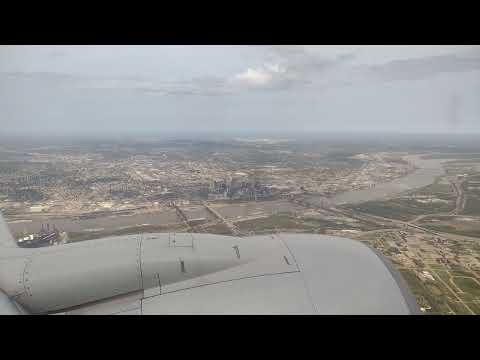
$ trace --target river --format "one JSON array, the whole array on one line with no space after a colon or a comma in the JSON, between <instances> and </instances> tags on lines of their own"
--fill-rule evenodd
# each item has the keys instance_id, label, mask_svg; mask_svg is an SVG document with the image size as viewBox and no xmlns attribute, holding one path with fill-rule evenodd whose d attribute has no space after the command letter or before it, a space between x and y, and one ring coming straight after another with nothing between
<instances>
[{"instance_id":1,"label":"river","mask_svg":"<svg viewBox=\"0 0 480 360\"><path fill-rule=\"evenodd\" d=\"M410 155L403 158L414 164L417 170L403 177L393 180L389 182L376 184L374 188L359 190L348 191L334 196L327 201L329 205L339 205L345 203L356 203L377 200L384 200L393 196L409 190L426 186L433 183L436 177L445 174L442 164L446 161L452 161L452 159L424 159L420 157L423 155Z\"/></svg>"}]
</instances>

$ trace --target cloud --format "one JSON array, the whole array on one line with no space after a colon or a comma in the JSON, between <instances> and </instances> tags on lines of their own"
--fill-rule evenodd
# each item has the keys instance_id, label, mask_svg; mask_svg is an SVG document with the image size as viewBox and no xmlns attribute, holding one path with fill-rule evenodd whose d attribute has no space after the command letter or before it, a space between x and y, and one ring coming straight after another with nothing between
<instances>
[{"instance_id":1,"label":"cloud","mask_svg":"<svg viewBox=\"0 0 480 360\"><path fill-rule=\"evenodd\" d=\"M234 80L246 83L248 85L259 86L268 84L272 79L272 74L264 69L256 69L248 68L245 72L235 75Z\"/></svg>"},{"instance_id":2,"label":"cloud","mask_svg":"<svg viewBox=\"0 0 480 360\"><path fill-rule=\"evenodd\" d=\"M318 47L316 51L308 50L305 46L297 45L287 45L285 46L270 46L264 47L268 52L276 56L278 61L287 69L290 78L296 79L297 83L301 82L311 84L318 90L371 82L380 82L427 79L443 73L453 73L480 70L480 46L453 54L441 55L390 61L380 65L356 65L352 63L363 48L358 48L353 51L344 52L334 57L322 55L322 48Z\"/></svg>"},{"instance_id":3,"label":"cloud","mask_svg":"<svg viewBox=\"0 0 480 360\"><path fill-rule=\"evenodd\" d=\"M327 56L321 47L314 47L314 48L298 45L278 45L266 47L266 50L272 54L278 57L279 61L290 69L300 72L307 72L311 70L320 71L327 70L334 67L347 63L355 58L356 54L359 50L345 52L334 55L331 54Z\"/></svg>"},{"instance_id":4,"label":"cloud","mask_svg":"<svg viewBox=\"0 0 480 360\"><path fill-rule=\"evenodd\" d=\"M85 76L65 74L49 72L0 72L0 89L58 89L61 91L84 91L88 92L95 91L118 92L149 93L156 95L203 95L207 96L224 95L231 93L226 85L226 79L218 77L199 77L186 81L164 81L158 78L126 77L118 78Z\"/></svg>"},{"instance_id":5,"label":"cloud","mask_svg":"<svg viewBox=\"0 0 480 360\"><path fill-rule=\"evenodd\" d=\"M401 60L392 61L381 65L377 65L359 68L365 70L365 75L369 76L372 80L388 81L399 80L410 80L423 79L435 76L442 73L462 72L480 70L480 56L471 56L475 53L470 53L466 55L457 55L453 54L413 59Z\"/></svg>"},{"instance_id":6,"label":"cloud","mask_svg":"<svg viewBox=\"0 0 480 360\"><path fill-rule=\"evenodd\" d=\"M219 76L203 76L181 81L164 81L160 78L151 77L107 77L72 75L50 72L0 72L0 82L4 88L13 85L17 87L33 85L42 88L58 88L85 91L116 91L146 93L159 96L220 96L240 94L253 91L282 91L306 88L316 92L329 89L373 82L425 79L442 73L480 70L480 47L460 53L392 61L377 65L355 65L352 61L356 59L357 53L353 51L342 52L341 54L325 56L321 48L309 49L299 45L287 46L262 46L264 53L263 64L247 66L241 72Z\"/></svg>"},{"instance_id":7,"label":"cloud","mask_svg":"<svg viewBox=\"0 0 480 360\"><path fill-rule=\"evenodd\" d=\"M326 88L332 84L332 80L339 72L343 71L346 65L356 57L356 52L345 52L340 54L327 56L324 55L321 48L317 48L315 52L300 45L276 45L264 47L270 53L278 66L284 70L281 77L283 81L277 82L278 88L283 88L296 86L302 87L311 85L316 87L317 91L321 88ZM343 79L341 82L346 83Z\"/></svg>"},{"instance_id":8,"label":"cloud","mask_svg":"<svg viewBox=\"0 0 480 360\"><path fill-rule=\"evenodd\" d=\"M271 86L274 82L282 81L286 73L286 69L278 64L266 64L262 66L255 68L247 68L247 70L238 74L234 75L230 82L235 85L235 84L243 86L252 87L260 87Z\"/></svg>"},{"instance_id":9,"label":"cloud","mask_svg":"<svg viewBox=\"0 0 480 360\"><path fill-rule=\"evenodd\" d=\"M196 77L185 81L171 81L167 82L155 77L108 77L73 75L66 75L55 73L30 72L16 73L0 73L0 77L13 77L22 84L26 81L31 81L39 86L49 87L58 86L81 91L126 91L151 94L161 96L219 96L237 94L253 91L279 91L291 89L296 86L300 87L311 83L311 79L320 72L325 69L333 67L335 63L344 61L344 57L332 61L310 56L302 46L274 46L266 49L279 55L277 61L264 56L264 61L262 65L246 66L245 70L228 75Z\"/></svg>"}]
</instances>

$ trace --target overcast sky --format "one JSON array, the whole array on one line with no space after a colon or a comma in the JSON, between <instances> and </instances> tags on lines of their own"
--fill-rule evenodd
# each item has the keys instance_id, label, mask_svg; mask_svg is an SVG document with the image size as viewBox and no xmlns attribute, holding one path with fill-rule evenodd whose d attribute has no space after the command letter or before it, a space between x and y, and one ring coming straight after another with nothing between
<instances>
[{"instance_id":1,"label":"overcast sky","mask_svg":"<svg viewBox=\"0 0 480 360\"><path fill-rule=\"evenodd\" d=\"M439 132L480 133L480 46L362 46L349 46L0 46L0 133L98 133L213 131L284 131L329 132L346 131Z\"/></svg>"}]
</instances>

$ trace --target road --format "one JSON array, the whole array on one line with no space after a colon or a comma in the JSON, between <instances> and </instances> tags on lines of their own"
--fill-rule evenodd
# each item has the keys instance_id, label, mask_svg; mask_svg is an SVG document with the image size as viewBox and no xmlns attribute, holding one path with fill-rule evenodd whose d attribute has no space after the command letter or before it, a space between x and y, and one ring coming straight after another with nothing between
<instances>
[{"instance_id":1,"label":"road","mask_svg":"<svg viewBox=\"0 0 480 360\"><path fill-rule=\"evenodd\" d=\"M229 228L233 235L239 236L241 233L239 229L232 223L226 219L216 210L207 203L208 202L203 201L202 203L205 208L212 214L217 218L220 220Z\"/></svg>"},{"instance_id":2,"label":"road","mask_svg":"<svg viewBox=\"0 0 480 360\"><path fill-rule=\"evenodd\" d=\"M426 264L425 263L425 268L431 273L437 275L436 277L435 278L445 286L455 297L472 315L476 315L474 311L461 299L455 291L451 289L451 288L441 277L436 274L436 272Z\"/></svg>"}]
</instances>

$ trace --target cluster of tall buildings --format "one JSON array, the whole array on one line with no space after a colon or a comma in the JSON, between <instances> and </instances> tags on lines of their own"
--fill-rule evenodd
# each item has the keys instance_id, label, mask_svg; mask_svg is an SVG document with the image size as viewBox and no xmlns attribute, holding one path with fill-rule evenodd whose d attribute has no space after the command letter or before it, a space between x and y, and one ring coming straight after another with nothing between
<instances>
[{"instance_id":1,"label":"cluster of tall buildings","mask_svg":"<svg viewBox=\"0 0 480 360\"><path fill-rule=\"evenodd\" d=\"M236 199L253 200L264 199L273 196L273 188L263 184L257 179L252 179L247 176L239 176L237 177L227 177L226 179L214 180L211 183L209 190L210 197L229 199Z\"/></svg>"}]
</instances>

